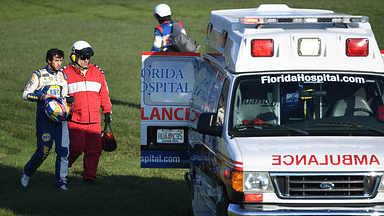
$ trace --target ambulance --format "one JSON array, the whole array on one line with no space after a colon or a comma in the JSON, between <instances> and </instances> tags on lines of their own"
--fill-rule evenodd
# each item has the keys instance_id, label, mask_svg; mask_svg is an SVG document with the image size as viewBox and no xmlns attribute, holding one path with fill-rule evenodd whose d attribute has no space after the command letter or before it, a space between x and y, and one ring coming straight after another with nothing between
<instances>
[{"instance_id":1,"label":"ambulance","mask_svg":"<svg viewBox=\"0 0 384 216\"><path fill-rule=\"evenodd\" d=\"M203 55L192 53L142 53L141 88L141 168L188 168L185 179L190 189L193 215L384 215L384 61L367 16L339 14L329 10L295 9L283 4L267 4L255 8L212 11L207 28L205 51Z\"/></svg>"}]
</instances>

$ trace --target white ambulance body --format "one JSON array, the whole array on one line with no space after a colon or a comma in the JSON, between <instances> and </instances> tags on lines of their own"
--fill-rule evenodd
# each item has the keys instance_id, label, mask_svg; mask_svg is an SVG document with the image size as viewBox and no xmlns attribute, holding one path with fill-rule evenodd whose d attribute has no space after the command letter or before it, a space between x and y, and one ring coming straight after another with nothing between
<instances>
[{"instance_id":1,"label":"white ambulance body","mask_svg":"<svg viewBox=\"0 0 384 216\"><path fill-rule=\"evenodd\" d=\"M143 53L142 80L142 154L141 161L142 167L188 167L191 171L185 175L191 190L193 215L384 215L384 62L367 17L346 15L322 10L292 9L285 5L262 5L257 8L213 11L207 28L207 49L200 63L198 55L187 54ZM174 78L172 82L154 80L166 76ZM156 86L162 86L174 84L174 92ZM154 76L152 71L163 71L162 75ZM180 102L172 105L173 98ZM186 82L187 73L190 81Z\"/></svg>"}]
</instances>

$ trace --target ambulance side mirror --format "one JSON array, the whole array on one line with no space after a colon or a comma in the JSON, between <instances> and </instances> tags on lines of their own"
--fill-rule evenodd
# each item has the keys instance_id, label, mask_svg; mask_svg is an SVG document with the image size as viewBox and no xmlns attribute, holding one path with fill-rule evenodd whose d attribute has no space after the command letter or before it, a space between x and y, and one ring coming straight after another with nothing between
<instances>
[{"instance_id":1,"label":"ambulance side mirror","mask_svg":"<svg viewBox=\"0 0 384 216\"><path fill-rule=\"evenodd\" d=\"M221 137L223 128L222 126L216 126L217 117L217 113L201 113L199 116L198 122L197 125L197 132L203 134Z\"/></svg>"}]
</instances>

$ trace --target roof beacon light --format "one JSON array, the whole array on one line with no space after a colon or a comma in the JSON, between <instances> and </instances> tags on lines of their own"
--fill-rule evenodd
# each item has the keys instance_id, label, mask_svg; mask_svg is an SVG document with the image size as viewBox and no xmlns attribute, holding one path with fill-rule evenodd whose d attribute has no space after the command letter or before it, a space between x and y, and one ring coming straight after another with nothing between
<instances>
[{"instance_id":1,"label":"roof beacon light","mask_svg":"<svg viewBox=\"0 0 384 216\"><path fill-rule=\"evenodd\" d=\"M274 54L274 44L273 39L253 39L251 42L251 55L254 57L272 57Z\"/></svg>"},{"instance_id":2,"label":"roof beacon light","mask_svg":"<svg viewBox=\"0 0 384 216\"><path fill-rule=\"evenodd\" d=\"M249 17L249 18L247 17L243 17L245 18L240 18L240 23L247 24L257 24L261 21L260 20L259 18L255 18Z\"/></svg>"},{"instance_id":3,"label":"roof beacon light","mask_svg":"<svg viewBox=\"0 0 384 216\"><path fill-rule=\"evenodd\" d=\"M342 24L357 23L361 23L368 22L369 18L365 16L357 16L338 14L330 14L326 15L313 15L307 16L303 15L289 16L278 16L280 15L272 16L267 17L262 15L255 17L248 16L239 18L239 22L242 24L257 24L264 25L278 23L288 24L309 23L325 23Z\"/></svg>"},{"instance_id":4,"label":"roof beacon light","mask_svg":"<svg viewBox=\"0 0 384 216\"><path fill-rule=\"evenodd\" d=\"M298 55L301 56L320 56L321 46L321 42L320 38L300 38L298 41Z\"/></svg>"},{"instance_id":5,"label":"roof beacon light","mask_svg":"<svg viewBox=\"0 0 384 216\"><path fill-rule=\"evenodd\" d=\"M369 50L369 40L365 38L360 38L358 39L347 39L346 42L346 55L349 56L368 56Z\"/></svg>"}]
</instances>

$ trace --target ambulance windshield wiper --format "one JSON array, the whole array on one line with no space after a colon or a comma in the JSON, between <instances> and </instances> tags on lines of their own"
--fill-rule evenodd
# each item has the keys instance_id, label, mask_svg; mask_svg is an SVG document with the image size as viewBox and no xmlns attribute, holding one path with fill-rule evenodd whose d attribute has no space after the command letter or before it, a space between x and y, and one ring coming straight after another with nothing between
<instances>
[{"instance_id":1,"label":"ambulance windshield wiper","mask_svg":"<svg viewBox=\"0 0 384 216\"><path fill-rule=\"evenodd\" d=\"M319 123L314 125L318 126L322 126L339 127L352 127L357 129L361 129L366 128L370 130L374 131L383 135L384 135L384 131L376 128L364 125L361 125L348 122L337 122L335 123Z\"/></svg>"},{"instance_id":2,"label":"ambulance windshield wiper","mask_svg":"<svg viewBox=\"0 0 384 216\"><path fill-rule=\"evenodd\" d=\"M277 127L286 129L297 133L305 135L309 135L310 134L306 131L290 127L289 127L282 125L276 125L268 123L262 123L258 124L254 124L242 125L247 128L267 127L265 126L272 127Z\"/></svg>"}]
</instances>

